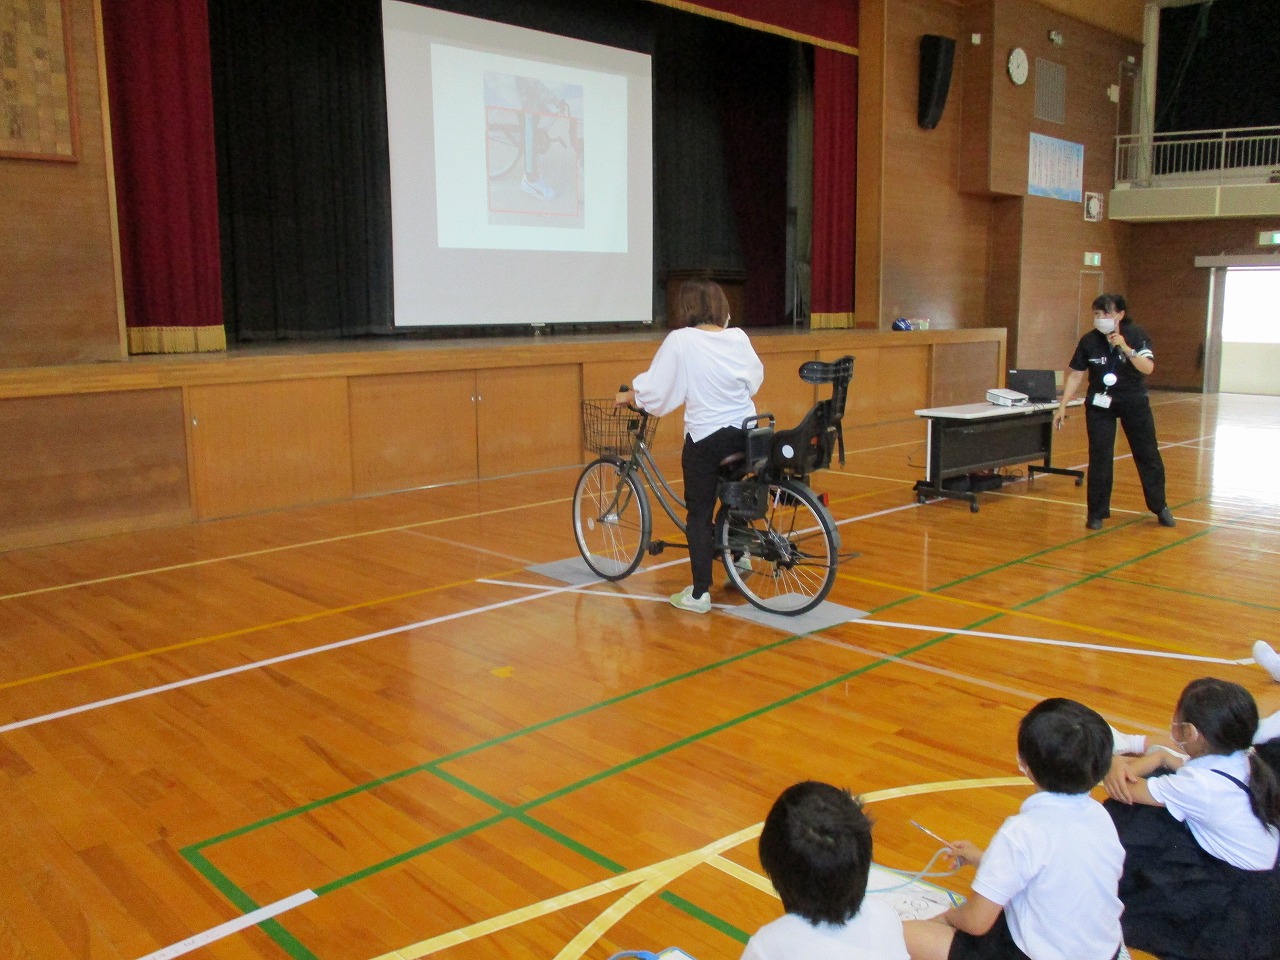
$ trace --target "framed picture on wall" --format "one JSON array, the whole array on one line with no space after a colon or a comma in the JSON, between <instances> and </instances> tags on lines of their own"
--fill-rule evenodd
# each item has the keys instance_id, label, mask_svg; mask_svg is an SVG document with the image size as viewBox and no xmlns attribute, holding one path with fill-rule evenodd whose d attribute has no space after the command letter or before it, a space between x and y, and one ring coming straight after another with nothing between
<instances>
[{"instance_id":1,"label":"framed picture on wall","mask_svg":"<svg viewBox=\"0 0 1280 960\"><path fill-rule=\"evenodd\" d=\"M1103 216L1103 197L1102 193L1087 192L1084 194L1083 213L1084 220L1090 222L1098 222L1102 220Z\"/></svg>"},{"instance_id":2,"label":"framed picture on wall","mask_svg":"<svg viewBox=\"0 0 1280 960\"><path fill-rule=\"evenodd\" d=\"M66 0L0 0L0 157L75 162L78 158L78 138L73 67L70 44L70 18Z\"/></svg>"}]
</instances>

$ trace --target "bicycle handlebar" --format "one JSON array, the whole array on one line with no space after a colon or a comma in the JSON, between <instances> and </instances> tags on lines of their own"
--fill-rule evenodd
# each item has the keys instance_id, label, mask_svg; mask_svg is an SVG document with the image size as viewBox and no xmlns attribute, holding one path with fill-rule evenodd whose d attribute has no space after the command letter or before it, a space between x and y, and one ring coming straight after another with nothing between
<instances>
[{"instance_id":1,"label":"bicycle handlebar","mask_svg":"<svg viewBox=\"0 0 1280 960\"><path fill-rule=\"evenodd\" d=\"M630 403L628 403L624 406L630 411L637 414L641 414L645 416L650 416L649 412ZM619 394L631 392L631 388L626 384L621 384L618 390Z\"/></svg>"}]
</instances>

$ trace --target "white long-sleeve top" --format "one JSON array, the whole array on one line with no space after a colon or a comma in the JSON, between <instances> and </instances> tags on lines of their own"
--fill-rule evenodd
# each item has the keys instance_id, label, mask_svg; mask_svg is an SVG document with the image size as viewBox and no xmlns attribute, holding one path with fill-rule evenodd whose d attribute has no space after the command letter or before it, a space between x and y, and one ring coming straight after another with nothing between
<instances>
[{"instance_id":1,"label":"white long-sleeve top","mask_svg":"<svg viewBox=\"0 0 1280 960\"><path fill-rule=\"evenodd\" d=\"M745 333L737 328L711 330L690 327L672 331L664 340L647 371L635 377L632 386L636 404L653 415L662 416L685 404L684 431L696 442L727 426L739 426L756 412L752 399L763 381L763 366Z\"/></svg>"}]
</instances>

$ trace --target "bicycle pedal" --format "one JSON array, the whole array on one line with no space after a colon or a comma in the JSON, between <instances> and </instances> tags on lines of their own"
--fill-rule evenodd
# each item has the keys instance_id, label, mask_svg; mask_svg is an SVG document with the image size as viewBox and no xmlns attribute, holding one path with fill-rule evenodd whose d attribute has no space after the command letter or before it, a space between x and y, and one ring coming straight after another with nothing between
<instances>
[{"instance_id":1,"label":"bicycle pedal","mask_svg":"<svg viewBox=\"0 0 1280 960\"><path fill-rule=\"evenodd\" d=\"M661 554L667 545L664 541L652 541L647 545L647 550L650 556L657 556Z\"/></svg>"}]
</instances>

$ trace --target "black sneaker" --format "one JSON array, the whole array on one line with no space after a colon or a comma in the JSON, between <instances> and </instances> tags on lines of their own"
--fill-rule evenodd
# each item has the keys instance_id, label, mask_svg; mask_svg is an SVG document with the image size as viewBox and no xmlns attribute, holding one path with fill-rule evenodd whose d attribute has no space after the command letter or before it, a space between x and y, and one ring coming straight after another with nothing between
<instances>
[{"instance_id":1,"label":"black sneaker","mask_svg":"<svg viewBox=\"0 0 1280 960\"><path fill-rule=\"evenodd\" d=\"M1087 519L1085 526L1088 530L1100 530L1103 526L1103 519L1099 517L1091 517Z\"/></svg>"},{"instance_id":2,"label":"black sneaker","mask_svg":"<svg viewBox=\"0 0 1280 960\"><path fill-rule=\"evenodd\" d=\"M1167 505L1156 514L1159 525L1172 528L1176 526L1176 521Z\"/></svg>"}]
</instances>

